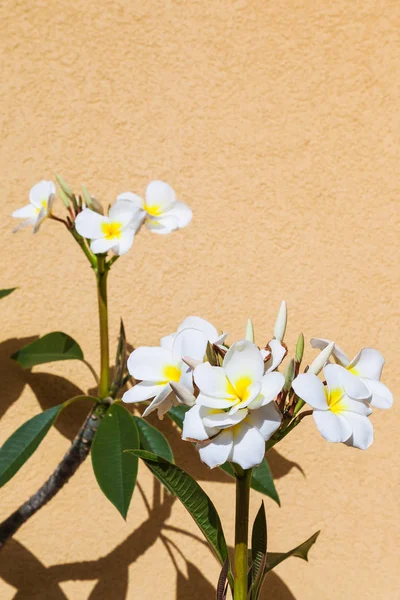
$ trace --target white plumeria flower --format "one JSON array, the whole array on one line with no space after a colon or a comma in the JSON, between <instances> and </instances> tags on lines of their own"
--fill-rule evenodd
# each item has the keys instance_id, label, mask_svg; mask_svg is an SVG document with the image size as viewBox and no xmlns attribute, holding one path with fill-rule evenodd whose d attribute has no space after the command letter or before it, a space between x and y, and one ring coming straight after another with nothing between
<instances>
[{"instance_id":1,"label":"white plumeria flower","mask_svg":"<svg viewBox=\"0 0 400 600\"><path fill-rule=\"evenodd\" d=\"M195 405L186 413L183 428L182 439L197 442L197 447L202 461L212 468L229 461L239 464L243 469L251 468L261 463L265 453L265 443L281 425L281 415L274 402L284 383L284 376L277 372L264 375L264 363L259 349L247 339L232 345L224 357L223 367L213 367L208 363L199 364L194 371L194 380L200 392Z\"/></svg>"},{"instance_id":2,"label":"white plumeria flower","mask_svg":"<svg viewBox=\"0 0 400 600\"><path fill-rule=\"evenodd\" d=\"M220 345L225 341L227 334L225 333L220 334L214 326L206 320L196 316L189 316L180 324L176 332L164 337L160 339L160 346L171 349L176 335L181 331L188 328L200 330L204 335L206 340L213 344ZM190 358L194 358L191 355Z\"/></svg>"},{"instance_id":3,"label":"white plumeria flower","mask_svg":"<svg viewBox=\"0 0 400 600\"><path fill-rule=\"evenodd\" d=\"M31 188L29 195L30 204L18 209L12 213L12 217L23 219L25 220L12 231L17 232L22 227L33 226L33 234L38 231L43 220L50 215L56 192L55 184L51 181L42 180Z\"/></svg>"},{"instance_id":4,"label":"white plumeria flower","mask_svg":"<svg viewBox=\"0 0 400 600\"><path fill-rule=\"evenodd\" d=\"M121 202L126 202L131 204L140 210L141 215L141 219L152 232L160 234L167 234L173 231L187 226L190 222L192 218L192 212L190 208L182 202L177 200L175 192L171 186L164 182L155 180L149 183L146 190L145 200L138 195L131 192L126 192L119 195L116 199Z\"/></svg>"},{"instance_id":5,"label":"white plumeria flower","mask_svg":"<svg viewBox=\"0 0 400 600\"><path fill-rule=\"evenodd\" d=\"M359 386L360 381L363 385L364 398L369 398L369 403L374 407L382 409L386 409L391 407L393 403L393 396L390 390L380 380L383 367L385 360L378 350L371 348L364 348L351 361L340 347L334 344L332 354L336 362L346 371L342 376L346 392L350 397L357 398L354 395L354 386ZM318 338L312 338L311 345L315 348L324 348L330 343L329 340Z\"/></svg>"},{"instance_id":6,"label":"white plumeria flower","mask_svg":"<svg viewBox=\"0 0 400 600\"><path fill-rule=\"evenodd\" d=\"M189 356L196 360L202 361L206 349L207 339L201 330L190 328L186 328L176 334L171 347L162 346L158 347L141 347L133 351L128 360L127 364L129 373L140 382L125 393L122 398L125 403L141 402L154 398L143 414L144 417L157 409L161 418L174 404L178 404L169 382L181 385L193 393L192 369L183 361L183 357Z\"/></svg>"},{"instance_id":7,"label":"white plumeria flower","mask_svg":"<svg viewBox=\"0 0 400 600\"><path fill-rule=\"evenodd\" d=\"M118 255L126 254L133 244L135 234L140 224L139 210L129 203L121 203L117 202L110 208L108 216L104 216L86 207L82 212L77 215L75 222L75 226L77 231L81 236L91 240L90 248L96 254L106 253L111 250Z\"/></svg>"},{"instance_id":8,"label":"white plumeria flower","mask_svg":"<svg viewBox=\"0 0 400 600\"><path fill-rule=\"evenodd\" d=\"M373 441L373 428L368 416L373 412L365 401L350 398L346 393L342 376L344 369L338 365L327 364L323 371L327 383L326 387L317 376L311 373L299 374L292 383L292 387L297 395L313 408L313 417L318 429L324 438L331 442L344 442L348 445L363 449L367 449ZM362 382L358 382L358 394L362 393Z\"/></svg>"}]
</instances>

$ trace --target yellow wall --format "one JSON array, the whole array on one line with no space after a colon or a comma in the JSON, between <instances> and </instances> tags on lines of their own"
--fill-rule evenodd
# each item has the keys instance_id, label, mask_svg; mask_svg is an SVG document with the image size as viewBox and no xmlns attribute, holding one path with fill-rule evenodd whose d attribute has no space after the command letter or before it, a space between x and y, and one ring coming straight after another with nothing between
<instances>
[{"instance_id":1,"label":"yellow wall","mask_svg":"<svg viewBox=\"0 0 400 600\"><path fill-rule=\"evenodd\" d=\"M199 314L238 338L252 315L260 345L269 339L279 303L285 297L290 311L287 341L292 349L299 332L336 339L353 356L362 345L380 348L387 360L383 378L395 394L398 390L399 252L398 248L399 6L394 0L246 1L113 1L7 0L1 5L1 107L2 287L20 286L13 296L1 302L1 441L32 414L92 385L90 373L79 363L52 364L25 374L7 358L27 337L61 329L79 340L89 361L98 362L97 318L93 275L67 233L58 224L47 222L37 237L26 232L13 236L10 212L25 203L32 184L59 171L77 189L81 182L106 203L128 188L141 193L150 179L160 178L170 182L194 211L193 224L182 232L163 237L142 231L130 254L118 261L111 276L111 336L114 344L121 314L132 344L154 344L189 314ZM391 411L373 414L376 441L366 453L323 441L310 420L286 439L270 457L283 507L267 502L270 550L285 550L323 529L308 565L292 558L269 578L272 599L394 600L398 593L398 406ZM198 537L196 526L178 503L161 497L145 467L139 470L142 489L154 509L151 521L137 489L126 524L96 487L89 461L55 500L23 527L0 556L0 598L80 599L212 598L219 567L201 542L165 527L177 526ZM0 518L5 517L36 489L64 453L83 413L77 409L65 415L27 466L1 491ZM172 440L178 462L198 476L221 512L228 540L232 542L233 485L224 477L201 466L192 447L177 440L169 423L162 426ZM159 536L160 530L182 550L185 560L174 550L178 574ZM261 496L252 495L252 516L257 511Z\"/></svg>"}]
</instances>

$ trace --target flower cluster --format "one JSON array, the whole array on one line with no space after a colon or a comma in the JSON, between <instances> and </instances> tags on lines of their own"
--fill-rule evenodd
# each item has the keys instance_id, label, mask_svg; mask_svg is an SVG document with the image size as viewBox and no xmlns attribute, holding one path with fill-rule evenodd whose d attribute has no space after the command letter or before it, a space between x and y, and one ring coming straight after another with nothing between
<instances>
[{"instance_id":1,"label":"flower cluster","mask_svg":"<svg viewBox=\"0 0 400 600\"><path fill-rule=\"evenodd\" d=\"M177 200L175 192L170 185L161 181L153 181L147 186L145 199L131 192L120 194L113 205L109 208L108 216L102 215L102 208L96 200L89 197L87 202L81 200L72 223L69 219L68 224L74 228L81 237L90 240L90 249L95 254L102 254L111 251L118 255L124 254L131 248L136 234L144 223L153 233L166 234L186 226L190 223L192 216L192 211L187 205ZM41 181L32 188L29 196L30 204L12 213L13 217L24 219L23 223L13 231L17 230L23 226L33 226L34 233L38 231L41 224L46 217L55 218L52 213L52 208L56 191L54 183L50 181ZM76 208L76 198L71 194Z\"/></svg>"},{"instance_id":2,"label":"flower cluster","mask_svg":"<svg viewBox=\"0 0 400 600\"><path fill-rule=\"evenodd\" d=\"M285 375L277 371L288 351L283 341L287 319L286 304L282 302L271 341L262 349L255 345L253 327L249 320L244 339L227 346L225 342L226 334L219 334L211 324L198 317L188 317L179 327L177 332L162 338L158 347L141 347L133 351L128 361L128 370L137 382L123 397L124 402L150 402L143 416L157 409L160 418L174 405L183 404L188 406L183 425L182 438L195 444L202 461L212 468L229 461L245 469L253 468L263 460L266 442L272 438L278 440L288 427L297 424L309 411L297 414L305 402L313 408L313 418L320 432L327 440L365 449L372 443L373 429L370 421L371 405L383 408L391 406L393 399L387 387L379 381L384 361L378 350L364 349L351 362L338 346L328 340L312 338L312 346L321 350L306 372L299 374L299 361L295 365L295 372L287 370ZM325 382L318 378L318 374L323 368ZM335 364L329 362L333 357Z\"/></svg>"}]
</instances>

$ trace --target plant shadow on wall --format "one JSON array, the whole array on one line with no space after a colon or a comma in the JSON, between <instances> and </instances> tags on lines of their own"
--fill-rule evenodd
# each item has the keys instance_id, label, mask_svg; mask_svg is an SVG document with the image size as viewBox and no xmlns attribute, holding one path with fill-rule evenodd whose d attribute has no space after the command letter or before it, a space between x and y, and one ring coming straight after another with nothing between
<instances>
[{"instance_id":1,"label":"plant shadow on wall","mask_svg":"<svg viewBox=\"0 0 400 600\"><path fill-rule=\"evenodd\" d=\"M158 481L154 478L154 490L151 506L138 483L138 489L147 508L148 518L107 555L97 560L63 564L47 567L27 548L14 539L3 549L0 564L0 575L8 584L17 589L14 599L69 600L59 584L68 581L97 581L88 598L92 600L102 600L112 596L116 600L126 600L128 596L128 572L131 565L160 539L176 571L176 600L214 598L216 588L202 574L199 568L186 558L180 547L179 539L174 541L174 535L189 536L206 545L199 537L167 524L176 498L160 488ZM34 336L23 339L10 339L0 344L0 362L2 366L4 391L1 407L1 416L17 400L26 385L31 388L43 410L84 392L74 384L63 377L43 372L24 371L9 357L14 351L38 337ZM199 461L193 447L183 444L175 426L169 419L157 422L160 430L167 436L178 463L196 479L233 484L233 480L220 470L210 470ZM61 414L55 426L66 439L72 440L89 407L84 403L72 406L70 411ZM294 468L301 470L300 466L286 459L273 449L268 456L274 478L281 478ZM296 600L280 577L272 572L268 576L268 590L279 600ZM62 493L68 494L68 485ZM156 420L153 414L149 422ZM233 495L232 485L229 490Z\"/></svg>"},{"instance_id":2,"label":"plant shadow on wall","mask_svg":"<svg viewBox=\"0 0 400 600\"><path fill-rule=\"evenodd\" d=\"M206 545L200 538L179 528L166 524L176 499L161 488L157 480L155 480L151 507L139 484L138 487L148 511L148 518L120 544L105 556L97 560L63 564L47 567L32 553L15 539L11 540L5 550L0 563L0 575L8 584L17 589L14 600L38 599L43 600L69 600L59 584L69 581L96 581L95 585L87 600L104 600L111 597L115 600L126 600L128 596L128 586L129 566L150 549L156 541L160 539L176 570L176 600L215 598L215 588L202 574L196 565L188 560L173 538L174 534L178 534L191 537L201 544ZM279 600L296 600L281 578L274 573L269 573L268 578L268 597L273 591L273 596Z\"/></svg>"}]
</instances>

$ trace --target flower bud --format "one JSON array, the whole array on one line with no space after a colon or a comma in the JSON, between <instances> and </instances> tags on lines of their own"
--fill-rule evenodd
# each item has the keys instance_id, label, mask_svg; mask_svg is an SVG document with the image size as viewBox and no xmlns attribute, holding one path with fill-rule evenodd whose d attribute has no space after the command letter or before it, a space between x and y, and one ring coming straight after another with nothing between
<instances>
[{"instance_id":1,"label":"flower bud","mask_svg":"<svg viewBox=\"0 0 400 600\"><path fill-rule=\"evenodd\" d=\"M285 333L287 321L287 311L286 302L282 300L280 307L277 319L275 324L274 331L274 336L276 340L282 341Z\"/></svg>"},{"instance_id":2,"label":"flower bud","mask_svg":"<svg viewBox=\"0 0 400 600\"><path fill-rule=\"evenodd\" d=\"M245 332L245 339L253 343L255 343L254 327L251 319L248 319Z\"/></svg>"},{"instance_id":3,"label":"flower bud","mask_svg":"<svg viewBox=\"0 0 400 600\"><path fill-rule=\"evenodd\" d=\"M304 352L304 337L302 333L298 336L298 340L296 346L296 351L295 353L296 361L299 365L300 364L302 360Z\"/></svg>"},{"instance_id":4,"label":"flower bud","mask_svg":"<svg viewBox=\"0 0 400 600\"><path fill-rule=\"evenodd\" d=\"M334 342L331 342L325 349L321 351L319 355L315 358L310 367L308 372L317 375L323 368L329 359L332 353L334 346Z\"/></svg>"},{"instance_id":5,"label":"flower bud","mask_svg":"<svg viewBox=\"0 0 400 600\"><path fill-rule=\"evenodd\" d=\"M177 398L180 403L188 406L192 406L195 404L196 400L195 396L186 388L181 384L170 380L169 384Z\"/></svg>"}]
</instances>

